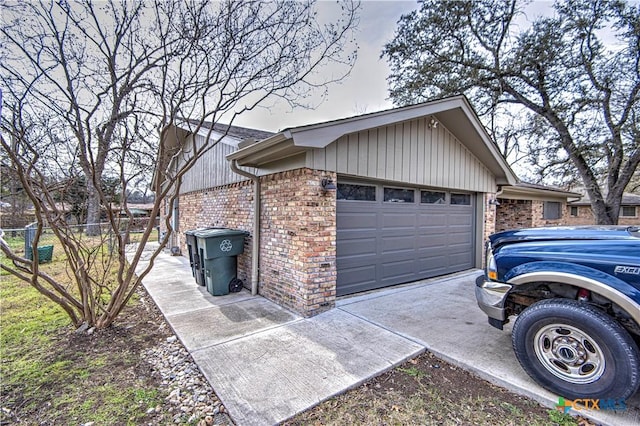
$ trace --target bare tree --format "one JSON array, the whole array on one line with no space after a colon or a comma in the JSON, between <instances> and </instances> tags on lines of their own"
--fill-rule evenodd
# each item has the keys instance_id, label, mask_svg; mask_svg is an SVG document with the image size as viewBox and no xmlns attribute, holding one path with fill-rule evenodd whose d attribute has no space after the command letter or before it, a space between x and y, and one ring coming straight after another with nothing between
<instances>
[{"instance_id":1,"label":"bare tree","mask_svg":"<svg viewBox=\"0 0 640 426\"><path fill-rule=\"evenodd\" d=\"M183 176L204 153L220 141L209 136L205 145L189 147L192 157L178 168L167 166L180 147L171 143L171 132L188 120L198 131L206 121L232 124L236 117L278 96L294 106L304 106L305 96L347 76L357 56L351 35L357 23L358 4L342 3L341 14L332 23L319 23L314 2L225 0L221 2L171 0L152 3L119 1L70 3L66 1L3 3L2 74L5 100L0 141L28 197L34 205L38 224L33 245L37 246L45 225L50 227L60 241L68 263L68 280L53 278L38 262L37 249L32 262L14 253L3 240L0 247L13 264L1 268L32 285L63 308L76 326L108 327L114 321L150 269L170 236L166 234L144 268L141 263L145 246L155 229L152 221L143 230L140 244L131 252L126 252L133 216L126 202L126 193L155 172L154 188L156 195L151 215L156 218L165 201L172 204ZM80 234L69 222L55 195L66 190L64 183L81 174L86 177L88 197L88 227ZM105 177L118 177L121 205L115 206L114 199L101 185ZM164 223L171 231L171 214ZM98 225L102 214L107 225ZM330 65L331 73L322 73Z\"/></svg>"},{"instance_id":2,"label":"bare tree","mask_svg":"<svg viewBox=\"0 0 640 426\"><path fill-rule=\"evenodd\" d=\"M394 40L386 45L383 54L391 64L392 74L389 78L392 99L401 105L435 97L465 93L482 115L495 113L497 106L513 105L519 108L523 131L518 133L535 142L531 152L533 161L545 174L554 173L556 177L563 180L578 176L589 196L595 217L600 224L617 224L622 194L640 163L640 29L640 15L637 5L623 1L589 0L554 2L554 16L535 18L528 27L524 22L524 1L463 0L459 1L425 0L416 11L402 17ZM614 41L614 48L605 43L605 36Z\"/></svg>"}]
</instances>

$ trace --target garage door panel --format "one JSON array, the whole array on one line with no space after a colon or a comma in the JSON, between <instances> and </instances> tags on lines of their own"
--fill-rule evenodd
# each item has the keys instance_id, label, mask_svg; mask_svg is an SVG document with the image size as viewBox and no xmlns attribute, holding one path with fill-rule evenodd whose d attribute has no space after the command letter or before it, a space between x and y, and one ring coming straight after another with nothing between
<instances>
[{"instance_id":1,"label":"garage door panel","mask_svg":"<svg viewBox=\"0 0 640 426\"><path fill-rule=\"evenodd\" d=\"M376 269L376 265L366 265L368 266L360 267L345 268L339 272L342 276L343 282L343 286L351 286L355 285L362 286L372 286L377 282Z\"/></svg>"},{"instance_id":2,"label":"garage door panel","mask_svg":"<svg viewBox=\"0 0 640 426\"><path fill-rule=\"evenodd\" d=\"M349 255L345 258L349 258L354 256L365 255L375 256L375 253L371 254L371 247L374 246L375 247L376 242L376 238L363 238L361 239L354 239L341 241L337 242L336 246L338 250L344 253L349 253Z\"/></svg>"},{"instance_id":3,"label":"garage door panel","mask_svg":"<svg viewBox=\"0 0 640 426\"><path fill-rule=\"evenodd\" d=\"M449 246L461 245L465 245L468 249L469 244L472 242L472 237L470 233L465 233L461 234L455 233L457 234L451 234L448 236L448 240Z\"/></svg>"},{"instance_id":4,"label":"garage door panel","mask_svg":"<svg viewBox=\"0 0 640 426\"><path fill-rule=\"evenodd\" d=\"M444 256L435 256L431 257L423 257L419 259L419 273L424 273L428 274L430 273L437 272L446 273L447 265L447 258Z\"/></svg>"},{"instance_id":5,"label":"garage door panel","mask_svg":"<svg viewBox=\"0 0 640 426\"><path fill-rule=\"evenodd\" d=\"M447 226L447 215L441 212L430 212L430 215L418 215L418 226L421 228L434 228L439 227L439 228Z\"/></svg>"},{"instance_id":6,"label":"garage door panel","mask_svg":"<svg viewBox=\"0 0 640 426\"><path fill-rule=\"evenodd\" d=\"M471 268L474 264L474 242L475 210L473 206L397 203L364 203L345 200L337 200L337 294L342 295L419 280Z\"/></svg>"},{"instance_id":7,"label":"garage door panel","mask_svg":"<svg viewBox=\"0 0 640 426\"><path fill-rule=\"evenodd\" d=\"M459 268L467 269L469 263L471 259L468 253L461 253L452 255L448 258L449 264L449 268L452 272L460 270Z\"/></svg>"},{"instance_id":8,"label":"garage door panel","mask_svg":"<svg viewBox=\"0 0 640 426\"><path fill-rule=\"evenodd\" d=\"M435 249L440 250L446 247L447 239L447 235L422 235L417 237L416 237L418 245L418 252L426 249Z\"/></svg>"},{"instance_id":9,"label":"garage door panel","mask_svg":"<svg viewBox=\"0 0 640 426\"><path fill-rule=\"evenodd\" d=\"M341 272L343 267L346 269L364 267L375 266L377 261L378 257L374 255L363 255L359 256L353 256L346 258L341 259L340 264Z\"/></svg>"},{"instance_id":10,"label":"garage door panel","mask_svg":"<svg viewBox=\"0 0 640 426\"><path fill-rule=\"evenodd\" d=\"M337 216L336 223L338 228L353 230L366 229L370 229L374 230L377 229L377 213L372 213L344 212Z\"/></svg>"},{"instance_id":11,"label":"garage door panel","mask_svg":"<svg viewBox=\"0 0 640 426\"><path fill-rule=\"evenodd\" d=\"M415 229L415 213L407 214L409 213L399 214L389 213L385 213L382 217L382 221L381 226L385 229Z\"/></svg>"},{"instance_id":12,"label":"garage door panel","mask_svg":"<svg viewBox=\"0 0 640 426\"><path fill-rule=\"evenodd\" d=\"M410 261L398 262L393 262L383 263L381 266L381 279L385 280L389 282L393 281L393 284L398 284L404 282L411 281L415 273L414 270L414 260Z\"/></svg>"},{"instance_id":13,"label":"garage door panel","mask_svg":"<svg viewBox=\"0 0 640 426\"><path fill-rule=\"evenodd\" d=\"M415 246L415 238L411 235L405 235L407 236L402 236L386 237L382 239L381 252L383 255L399 251L413 251Z\"/></svg>"}]
</instances>

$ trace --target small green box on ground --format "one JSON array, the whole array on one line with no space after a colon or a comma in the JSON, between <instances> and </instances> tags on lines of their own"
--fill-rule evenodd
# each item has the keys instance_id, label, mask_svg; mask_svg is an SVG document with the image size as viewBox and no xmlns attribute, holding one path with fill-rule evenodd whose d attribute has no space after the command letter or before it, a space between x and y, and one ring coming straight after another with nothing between
<instances>
[{"instance_id":1,"label":"small green box on ground","mask_svg":"<svg viewBox=\"0 0 640 426\"><path fill-rule=\"evenodd\" d=\"M38 247L38 263L43 263L52 261L53 250L54 246L52 245L46 245ZM26 249L25 257L30 260L34 259L33 258L33 250L31 246Z\"/></svg>"}]
</instances>

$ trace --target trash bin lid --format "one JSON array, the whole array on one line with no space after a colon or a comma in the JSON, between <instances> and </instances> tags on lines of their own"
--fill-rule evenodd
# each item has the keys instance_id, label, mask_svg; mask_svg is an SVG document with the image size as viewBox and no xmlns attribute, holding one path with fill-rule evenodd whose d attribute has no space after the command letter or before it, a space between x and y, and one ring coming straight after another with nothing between
<instances>
[{"instance_id":1,"label":"trash bin lid","mask_svg":"<svg viewBox=\"0 0 640 426\"><path fill-rule=\"evenodd\" d=\"M195 237L204 239L209 238L222 237L245 236L249 235L249 232L243 230L239 230L223 228L212 228L214 229L196 230L193 234Z\"/></svg>"},{"instance_id":2,"label":"trash bin lid","mask_svg":"<svg viewBox=\"0 0 640 426\"><path fill-rule=\"evenodd\" d=\"M201 228L191 229L184 232L187 235L191 235L195 236L196 233L202 231L211 230L226 229L228 228L210 227L208 228Z\"/></svg>"}]
</instances>

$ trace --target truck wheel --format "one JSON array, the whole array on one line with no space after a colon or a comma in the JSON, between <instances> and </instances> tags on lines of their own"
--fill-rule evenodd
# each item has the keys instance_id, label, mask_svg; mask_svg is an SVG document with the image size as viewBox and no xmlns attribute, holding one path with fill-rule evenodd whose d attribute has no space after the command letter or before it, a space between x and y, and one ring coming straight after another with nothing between
<instances>
[{"instance_id":1,"label":"truck wheel","mask_svg":"<svg viewBox=\"0 0 640 426\"><path fill-rule=\"evenodd\" d=\"M625 399L636 392L640 383L640 355L636 343L622 326L603 312L592 306L578 301L566 299L549 299L535 303L523 311L517 318L514 324L512 334L512 343L517 358L522 367L538 384L562 397L573 399L587 398L600 399Z\"/></svg>"}]
</instances>

